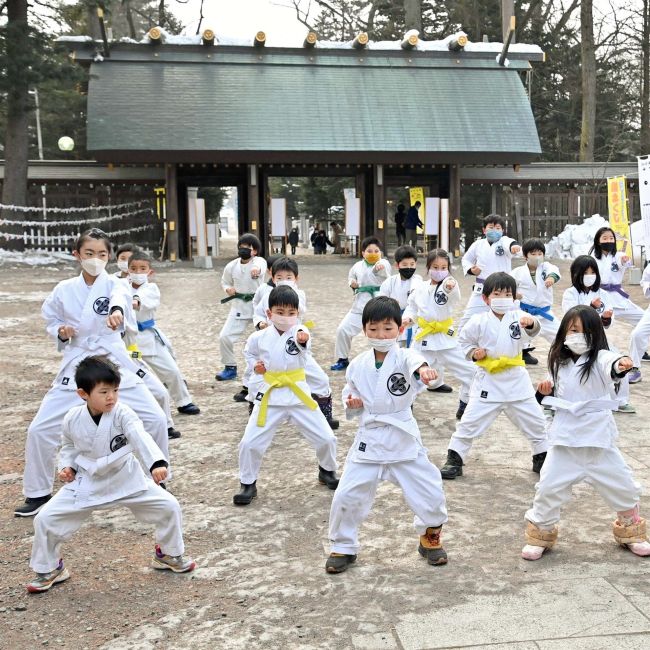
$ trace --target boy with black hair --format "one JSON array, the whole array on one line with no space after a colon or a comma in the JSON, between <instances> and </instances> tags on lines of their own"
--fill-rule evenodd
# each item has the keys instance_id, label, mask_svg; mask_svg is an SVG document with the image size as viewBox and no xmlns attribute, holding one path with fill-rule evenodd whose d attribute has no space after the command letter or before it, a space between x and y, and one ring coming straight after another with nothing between
<instances>
[{"instance_id":1,"label":"boy with black hair","mask_svg":"<svg viewBox=\"0 0 650 650\"><path fill-rule=\"evenodd\" d=\"M510 272L512 268L512 258L521 252L521 247L514 239L505 236L506 222L500 215L490 214L483 219L483 233L486 237L477 239L467 250L462 259L463 272L467 275L474 276L474 285L473 290L464 313L458 324L457 330L459 334L465 324L474 314L485 313L489 310L482 297L482 287L485 280L490 274L499 271Z\"/></svg>"},{"instance_id":2,"label":"boy with black hair","mask_svg":"<svg viewBox=\"0 0 650 650\"><path fill-rule=\"evenodd\" d=\"M415 248L408 245L397 247L394 256L397 273L384 280L377 295L382 295L394 298L398 302L403 314L410 295L422 282L422 277L415 274L418 256ZM401 347L410 347L413 334L413 326L404 327L398 338L398 342Z\"/></svg>"},{"instance_id":3,"label":"boy with black hair","mask_svg":"<svg viewBox=\"0 0 650 650\"><path fill-rule=\"evenodd\" d=\"M187 415L195 415L200 413L200 409L193 403L185 380L176 362L172 346L168 339L156 325L155 316L160 303L160 291L157 284L149 281L152 275L151 260L147 254L141 251L133 251L129 261L129 277L138 331L136 338L137 348L144 361L152 369L167 388L177 407L179 413Z\"/></svg>"},{"instance_id":4,"label":"boy with black hair","mask_svg":"<svg viewBox=\"0 0 650 650\"><path fill-rule=\"evenodd\" d=\"M233 498L234 505L248 505L257 495L256 482L264 453L272 441L278 426L287 421L293 422L316 451L319 465L318 481L334 491L338 484L336 454L336 439L315 400L310 397L311 389L306 380L306 368L311 356L311 344L309 331L298 321L299 297L295 290L287 285L273 288L269 296L267 315L271 325L252 334L247 341L244 353L248 366L253 372L249 385L250 394L255 396L253 410L239 446L239 470L241 489Z\"/></svg>"},{"instance_id":5,"label":"boy with black hair","mask_svg":"<svg viewBox=\"0 0 650 650\"><path fill-rule=\"evenodd\" d=\"M58 467L59 477L65 484L59 491L40 511L34 521L34 536L30 565L37 575L27 586L29 593L41 593L70 577L59 552L61 544L72 536L95 510L121 506L129 508L138 521L156 525L156 545L152 565L155 569L164 569L179 573L193 571L196 563L183 557L182 514L177 499L160 486L167 476L168 464L164 455L144 428L143 423L131 409L117 400L121 377L118 368L105 357L85 357L76 367L75 378L78 396L86 403L70 409L63 421L62 443ZM147 477L135 455L150 472L152 477Z\"/></svg>"},{"instance_id":6,"label":"boy with black hair","mask_svg":"<svg viewBox=\"0 0 650 650\"><path fill-rule=\"evenodd\" d=\"M378 484L383 480L390 481L402 489L406 502L415 514L414 525L420 536L418 551L432 565L446 564L447 556L440 542L441 527L447 520L444 491L439 470L429 461L411 407L418 393L437 378L437 373L417 351L400 347L396 342L402 327L401 309L396 300L381 295L370 300L363 309L362 326L372 348L353 359L346 372L346 383L342 395L348 419L359 417L359 428L347 456L345 468L331 507L329 533L331 552L325 566L327 573L341 573L356 561L359 546L358 529L370 512Z\"/></svg>"},{"instance_id":7,"label":"boy with black hair","mask_svg":"<svg viewBox=\"0 0 650 650\"><path fill-rule=\"evenodd\" d=\"M124 243L118 247L115 254L118 270L114 275L121 279L126 279L128 275L128 263L131 256L138 249L136 245L131 243Z\"/></svg>"},{"instance_id":8,"label":"boy with black hair","mask_svg":"<svg viewBox=\"0 0 650 650\"><path fill-rule=\"evenodd\" d=\"M267 267L266 262L259 254L262 248L260 240L254 234L246 233L238 239L238 257L227 264L223 271L221 284L228 297L221 300L222 304L231 303L230 313L219 335L220 339L221 359L225 367L222 371L216 374L215 379L219 381L234 380L237 375L237 364L234 350L234 346L252 322L253 312L252 300L258 287L264 282Z\"/></svg>"},{"instance_id":9,"label":"boy with black hair","mask_svg":"<svg viewBox=\"0 0 650 650\"><path fill-rule=\"evenodd\" d=\"M362 312L367 302L379 292L382 282L390 276L390 264L387 259L382 259L381 243L378 238L372 236L364 238L361 243L362 260L356 262L350 270L348 276L348 283L354 294L353 305L337 328L336 337L335 354L338 360L330 368L335 371L345 370L349 364L349 356L352 338L362 332Z\"/></svg>"},{"instance_id":10,"label":"boy with black hair","mask_svg":"<svg viewBox=\"0 0 650 650\"><path fill-rule=\"evenodd\" d=\"M543 464L548 446L543 413L535 398L535 392L522 357L522 351L540 331L540 324L537 318L513 307L517 284L512 276L504 272L497 272L490 275L483 284L482 297L489 311L473 316L459 335L459 344L467 358L475 362L478 367L471 386L469 402L450 440L446 462L441 471L443 479L453 479L463 474L463 467L474 440L485 433L500 413L504 411L510 420L521 430L531 443L533 471L539 473Z\"/></svg>"},{"instance_id":11,"label":"boy with black hair","mask_svg":"<svg viewBox=\"0 0 650 650\"><path fill-rule=\"evenodd\" d=\"M515 278L517 285L517 297L520 301L520 309L534 316L538 316L541 327L540 333L549 343L553 343L559 327L559 320L551 312L553 301L553 287L561 278L558 267L545 260L545 244L539 239L533 238L525 241L522 250L523 255L527 263L511 271L511 275ZM533 348L523 350L523 360L528 365L536 365L539 361L530 354Z\"/></svg>"}]
</instances>

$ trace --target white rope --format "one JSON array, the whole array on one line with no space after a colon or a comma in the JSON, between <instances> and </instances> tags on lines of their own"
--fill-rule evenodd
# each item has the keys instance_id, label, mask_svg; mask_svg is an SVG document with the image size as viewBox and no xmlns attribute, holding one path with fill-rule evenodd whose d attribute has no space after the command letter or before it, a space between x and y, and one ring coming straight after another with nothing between
<instances>
[{"instance_id":1,"label":"white rope","mask_svg":"<svg viewBox=\"0 0 650 650\"><path fill-rule=\"evenodd\" d=\"M114 231L105 233L109 237L123 235L136 232L140 232L154 227L153 222L142 226ZM25 232L21 234L0 232L0 239L14 240L23 239L35 239L39 237L39 235ZM40 235L45 239L52 239L52 240L60 238L71 239L76 239L79 234L62 235L47 235L49 236Z\"/></svg>"},{"instance_id":2,"label":"white rope","mask_svg":"<svg viewBox=\"0 0 650 650\"><path fill-rule=\"evenodd\" d=\"M45 209L46 212L59 213L66 214L80 212L100 211L114 209L121 209L142 204L146 201L135 201L137 202L132 202L114 205L99 205L83 207L61 208L54 207ZM21 212L43 212L43 206L21 206L2 204L0 202L0 209Z\"/></svg>"},{"instance_id":3,"label":"white rope","mask_svg":"<svg viewBox=\"0 0 650 650\"><path fill-rule=\"evenodd\" d=\"M14 225L27 227L32 226L45 226L49 227L56 226L78 225L88 223L102 223L118 219L121 219L146 212L153 213L153 208L148 207L128 212L119 213L104 217L92 218L88 218L73 220L45 221L30 221L16 220L0 219L0 225Z\"/></svg>"}]
</instances>

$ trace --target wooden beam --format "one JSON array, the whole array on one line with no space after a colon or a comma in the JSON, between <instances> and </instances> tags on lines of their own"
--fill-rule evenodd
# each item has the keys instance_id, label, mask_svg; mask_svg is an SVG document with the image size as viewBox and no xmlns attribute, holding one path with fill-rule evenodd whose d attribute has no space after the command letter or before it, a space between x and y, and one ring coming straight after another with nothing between
<instances>
[{"instance_id":1,"label":"wooden beam","mask_svg":"<svg viewBox=\"0 0 650 650\"><path fill-rule=\"evenodd\" d=\"M516 23L514 15L510 19L510 23L507 35L504 41L503 47L498 59L498 64L501 66L505 66L506 59L508 50L510 45L514 38L515 30L515 23Z\"/></svg>"},{"instance_id":2,"label":"wooden beam","mask_svg":"<svg viewBox=\"0 0 650 650\"><path fill-rule=\"evenodd\" d=\"M303 43L304 47L309 49L314 48L317 42L318 38L317 34L313 31L309 31Z\"/></svg>"},{"instance_id":3,"label":"wooden beam","mask_svg":"<svg viewBox=\"0 0 650 650\"><path fill-rule=\"evenodd\" d=\"M511 23L510 22L511 18L515 16L514 4L514 0L501 0L501 7L502 37L504 44L506 40ZM513 35L513 41L511 42L516 42Z\"/></svg>"},{"instance_id":4,"label":"wooden beam","mask_svg":"<svg viewBox=\"0 0 650 650\"><path fill-rule=\"evenodd\" d=\"M362 49L366 47L368 43L369 39L368 34L364 32L362 32L354 38L352 42L352 46L356 49Z\"/></svg>"},{"instance_id":5,"label":"wooden beam","mask_svg":"<svg viewBox=\"0 0 650 650\"><path fill-rule=\"evenodd\" d=\"M461 196L460 173L459 165L449 165L449 240L450 254L454 257L460 256L460 238Z\"/></svg>"},{"instance_id":6,"label":"wooden beam","mask_svg":"<svg viewBox=\"0 0 650 650\"><path fill-rule=\"evenodd\" d=\"M166 199L167 233L166 242L167 256L168 260L174 262L179 261L179 221L178 198L178 189L177 168L175 164L166 164L165 169Z\"/></svg>"}]
</instances>

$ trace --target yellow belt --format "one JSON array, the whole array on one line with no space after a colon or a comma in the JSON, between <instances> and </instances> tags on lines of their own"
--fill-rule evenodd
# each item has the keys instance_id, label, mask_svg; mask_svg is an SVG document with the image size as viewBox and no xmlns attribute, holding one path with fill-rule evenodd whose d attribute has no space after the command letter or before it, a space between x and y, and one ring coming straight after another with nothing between
<instances>
[{"instance_id":1,"label":"yellow belt","mask_svg":"<svg viewBox=\"0 0 650 650\"><path fill-rule=\"evenodd\" d=\"M492 374L501 372L508 369L508 368L520 366L526 366L521 354L515 357L501 356L497 358L489 357L475 361L477 365L483 368Z\"/></svg>"},{"instance_id":2,"label":"yellow belt","mask_svg":"<svg viewBox=\"0 0 650 650\"><path fill-rule=\"evenodd\" d=\"M131 345L127 346L127 350L129 354L130 357L134 359L138 359L142 357L142 356L136 343Z\"/></svg>"},{"instance_id":3,"label":"yellow belt","mask_svg":"<svg viewBox=\"0 0 650 650\"><path fill-rule=\"evenodd\" d=\"M453 318L450 318L444 321L428 321L418 316L418 322L419 330L415 337L415 340L419 340L427 336L440 333L448 334L449 331L453 324Z\"/></svg>"},{"instance_id":4,"label":"yellow belt","mask_svg":"<svg viewBox=\"0 0 650 650\"><path fill-rule=\"evenodd\" d=\"M265 425L269 398L271 391L276 388L287 387L309 408L314 411L317 407L317 403L297 385L297 381L305 381L306 377L304 368L294 369L295 370L273 372L267 371L264 375L264 380L269 386L262 399L261 402L257 420L257 425L261 427Z\"/></svg>"}]
</instances>

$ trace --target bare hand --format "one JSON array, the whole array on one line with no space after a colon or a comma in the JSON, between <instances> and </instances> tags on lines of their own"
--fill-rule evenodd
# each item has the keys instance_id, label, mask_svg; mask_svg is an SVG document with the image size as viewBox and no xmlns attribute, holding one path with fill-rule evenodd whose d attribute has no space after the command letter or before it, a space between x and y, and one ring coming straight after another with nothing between
<instances>
[{"instance_id":1,"label":"bare hand","mask_svg":"<svg viewBox=\"0 0 650 650\"><path fill-rule=\"evenodd\" d=\"M406 328L410 327L413 323L413 320L410 318L403 318L402 321L402 326Z\"/></svg>"},{"instance_id":2,"label":"bare hand","mask_svg":"<svg viewBox=\"0 0 650 650\"><path fill-rule=\"evenodd\" d=\"M296 335L296 339L299 344L304 345L308 342L309 338L309 334L305 331L300 330Z\"/></svg>"},{"instance_id":3,"label":"bare hand","mask_svg":"<svg viewBox=\"0 0 650 650\"><path fill-rule=\"evenodd\" d=\"M529 328L533 327L535 323L534 319L530 316L522 316L520 320L520 325L525 328Z\"/></svg>"},{"instance_id":4,"label":"bare hand","mask_svg":"<svg viewBox=\"0 0 650 650\"><path fill-rule=\"evenodd\" d=\"M140 309L141 303L139 299L134 299L132 303L132 308L137 311L141 310Z\"/></svg>"},{"instance_id":5,"label":"bare hand","mask_svg":"<svg viewBox=\"0 0 650 650\"><path fill-rule=\"evenodd\" d=\"M236 293L236 289L233 287L229 287L231 288L226 289L226 294L229 296L231 296L235 294Z\"/></svg>"},{"instance_id":6,"label":"bare hand","mask_svg":"<svg viewBox=\"0 0 650 650\"><path fill-rule=\"evenodd\" d=\"M107 319L107 323L108 327L114 331L118 329L122 325L124 318L122 312L117 310L109 315Z\"/></svg>"},{"instance_id":7,"label":"bare hand","mask_svg":"<svg viewBox=\"0 0 650 650\"><path fill-rule=\"evenodd\" d=\"M381 272L384 268L384 266L380 261L375 264L373 268L373 272L377 273Z\"/></svg>"},{"instance_id":8,"label":"bare hand","mask_svg":"<svg viewBox=\"0 0 650 650\"><path fill-rule=\"evenodd\" d=\"M265 321L261 321L258 325L258 329L260 330L264 329L268 327L268 323Z\"/></svg>"},{"instance_id":9,"label":"bare hand","mask_svg":"<svg viewBox=\"0 0 650 650\"><path fill-rule=\"evenodd\" d=\"M537 387L537 391L543 395L548 396L552 394L553 388L553 382L549 379L547 379L538 383Z\"/></svg>"},{"instance_id":10,"label":"bare hand","mask_svg":"<svg viewBox=\"0 0 650 650\"><path fill-rule=\"evenodd\" d=\"M256 374L260 374L262 375L266 373L266 368L264 362L260 360L261 361L257 361L254 367L254 371Z\"/></svg>"},{"instance_id":11,"label":"bare hand","mask_svg":"<svg viewBox=\"0 0 650 650\"><path fill-rule=\"evenodd\" d=\"M591 303L591 305L592 307L597 309L602 307L603 305L602 300L599 298L595 298Z\"/></svg>"},{"instance_id":12,"label":"bare hand","mask_svg":"<svg viewBox=\"0 0 650 650\"><path fill-rule=\"evenodd\" d=\"M601 316L603 318L609 319L612 318L613 314L613 310L612 309L608 309L603 312Z\"/></svg>"},{"instance_id":13,"label":"bare hand","mask_svg":"<svg viewBox=\"0 0 650 650\"><path fill-rule=\"evenodd\" d=\"M470 273L474 275L475 276L479 276L481 272L481 268L477 266L472 266L470 269Z\"/></svg>"},{"instance_id":14,"label":"bare hand","mask_svg":"<svg viewBox=\"0 0 650 650\"><path fill-rule=\"evenodd\" d=\"M75 480L76 472L73 468L69 467L65 467L59 472L58 476L61 481L66 483L71 482Z\"/></svg>"},{"instance_id":15,"label":"bare hand","mask_svg":"<svg viewBox=\"0 0 650 650\"><path fill-rule=\"evenodd\" d=\"M450 277L448 277L445 281L443 285L444 289L448 291L452 291L456 285L457 284L454 278Z\"/></svg>"},{"instance_id":16,"label":"bare hand","mask_svg":"<svg viewBox=\"0 0 650 650\"><path fill-rule=\"evenodd\" d=\"M58 335L61 339L66 340L71 338L76 335L76 331L73 326L68 325L64 325L58 328Z\"/></svg>"},{"instance_id":17,"label":"bare hand","mask_svg":"<svg viewBox=\"0 0 650 650\"><path fill-rule=\"evenodd\" d=\"M250 274L252 279L256 279L260 276L261 272L259 268L256 267L251 270L251 274Z\"/></svg>"},{"instance_id":18,"label":"bare hand","mask_svg":"<svg viewBox=\"0 0 650 650\"><path fill-rule=\"evenodd\" d=\"M349 395L346 401L346 407L349 409L358 409L363 408L363 403L361 399L352 397L352 395Z\"/></svg>"},{"instance_id":19,"label":"bare hand","mask_svg":"<svg viewBox=\"0 0 650 650\"><path fill-rule=\"evenodd\" d=\"M352 281L351 283L350 281L350 286L352 289L356 289L360 286L359 285L356 281Z\"/></svg>"},{"instance_id":20,"label":"bare hand","mask_svg":"<svg viewBox=\"0 0 650 650\"><path fill-rule=\"evenodd\" d=\"M621 258L621 262L624 264L627 264L630 260L629 256L625 255L624 254Z\"/></svg>"},{"instance_id":21,"label":"bare hand","mask_svg":"<svg viewBox=\"0 0 650 650\"><path fill-rule=\"evenodd\" d=\"M553 278L547 278L544 283L546 288L548 288L555 284L555 279Z\"/></svg>"},{"instance_id":22,"label":"bare hand","mask_svg":"<svg viewBox=\"0 0 650 650\"><path fill-rule=\"evenodd\" d=\"M167 468L163 467L158 467L153 469L151 473L154 481L157 485L166 480L168 473Z\"/></svg>"},{"instance_id":23,"label":"bare hand","mask_svg":"<svg viewBox=\"0 0 650 650\"><path fill-rule=\"evenodd\" d=\"M619 372L627 371L634 367L633 362L631 358L626 356L618 360L618 368Z\"/></svg>"},{"instance_id":24,"label":"bare hand","mask_svg":"<svg viewBox=\"0 0 650 650\"><path fill-rule=\"evenodd\" d=\"M419 373L421 381L427 385L434 381L438 379L438 374L435 369L427 366L421 366L419 369Z\"/></svg>"},{"instance_id":25,"label":"bare hand","mask_svg":"<svg viewBox=\"0 0 650 650\"><path fill-rule=\"evenodd\" d=\"M523 294L519 293L518 294L517 292L515 297L517 300L521 300L523 298Z\"/></svg>"},{"instance_id":26,"label":"bare hand","mask_svg":"<svg viewBox=\"0 0 650 650\"><path fill-rule=\"evenodd\" d=\"M521 246L517 245L511 247L511 253L516 254L518 254L521 250Z\"/></svg>"},{"instance_id":27,"label":"bare hand","mask_svg":"<svg viewBox=\"0 0 650 650\"><path fill-rule=\"evenodd\" d=\"M485 349L481 348L477 348L473 351L472 355L472 359L476 361L481 360L487 357L487 352Z\"/></svg>"}]
</instances>

